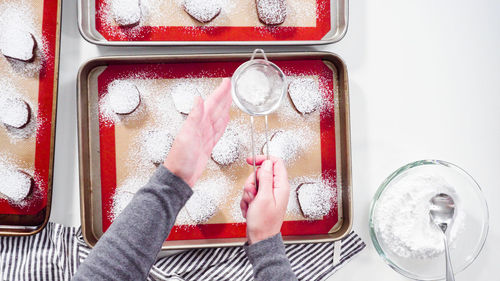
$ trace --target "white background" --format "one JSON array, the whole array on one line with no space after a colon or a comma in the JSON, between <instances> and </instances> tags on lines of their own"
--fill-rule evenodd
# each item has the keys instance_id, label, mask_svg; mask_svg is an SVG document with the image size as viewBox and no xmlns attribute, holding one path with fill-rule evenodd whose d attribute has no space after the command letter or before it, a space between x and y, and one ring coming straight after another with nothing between
<instances>
[{"instance_id":1,"label":"white background","mask_svg":"<svg viewBox=\"0 0 500 281\"><path fill-rule=\"evenodd\" d=\"M375 1L351 0L349 27L346 37L338 44L313 48L301 47L266 48L266 50L327 50L339 54L348 65L351 103L352 161L354 192L354 230L367 242L367 248L352 261L334 275L331 280L406 280L386 265L377 255L371 243L368 232L368 215L370 201L382 180L396 169L409 162L428 158L441 159L457 164L469 172L482 187L489 204L490 214L490 232L485 248L475 263L458 276L457 280L500 280L500 206L500 65L500 0L381 0ZM165 54L249 51L253 48L215 47L192 47L120 48L98 47L86 42L78 33L76 0L65 0L63 6L61 55L54 176L54 194L51 221L73 226L80 225L79 204L76 99L76 80L78 67L90 58L104 55L133 54Z\"/></svg>"}]
</instances>

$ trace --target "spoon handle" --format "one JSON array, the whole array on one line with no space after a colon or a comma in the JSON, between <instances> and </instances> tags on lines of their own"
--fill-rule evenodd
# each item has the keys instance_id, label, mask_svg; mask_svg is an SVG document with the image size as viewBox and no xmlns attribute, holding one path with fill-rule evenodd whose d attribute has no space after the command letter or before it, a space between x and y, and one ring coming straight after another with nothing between
<instances>
[{"instance_id":1,"label":"spoon handle","mask_svg":"<svg viewBox=\"0 0 500 281\"><path fill-rule=\"evenodd\" d=\"M447 235L443 233L445 247L446 261L446 281L455 281L453 270L452 266L451 261L448 244L446 236Z\"/></svg>"}]
</instances>

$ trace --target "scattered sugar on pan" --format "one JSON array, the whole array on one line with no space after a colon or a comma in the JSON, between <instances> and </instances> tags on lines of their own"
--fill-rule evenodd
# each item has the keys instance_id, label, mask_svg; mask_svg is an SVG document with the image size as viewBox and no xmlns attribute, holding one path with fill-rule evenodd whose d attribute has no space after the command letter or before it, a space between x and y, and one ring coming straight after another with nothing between
<instances>
[{"instance_id":1,"label":"scattered sugar on pan","mask_svg":"<svg viewBox=\"0 0 500 281\"><path fill-rule=\"evenodd\" d=\"M185 11L192 17L198 21L203 23L207 23L211 21L219 15L221 11L221 1L217 0L184 0L182 4Z\"/></svg>"},{"instance_id":2,"label":"scattered sugar on pan","mask_svg":"<svg viewBox=\"0 0 500 281\"><path fill-rule=\"evenodd\" d=\"M186 82L181 82L173 86L170 92L175 106L178 111L184 114L189 114L191 110L194 105L195 98L201 95L199 91L196 84L188 81Z\"/></svg>"},{"instance_id":3,"label":"scattered sugar on pan","mask_svg":"<svg viewBox=\"0 0 500 281\"><path fill-rule=\"evenodd\" d=\"M148 180L146 177L139 177L135 176L127 179L121 185L117 187L114 194L112 198L112 207L110 216L113 221L126 207L129 204L136 192L146 184Z\"/></svg>"},{"instance_id":4,"label":"scattered sugar on pan","mask_svg":"<svg viewBox=\"0 0 500 281\"><path fill-rule=\"evenodd\" d=\"M110 5L111 13L115 21L119 26L126 27L131 27L139 24L141 19L141 5L140 0L111 0Z\"/></svg>"},{"instance_id":5,"label":"scattered sugar on pan","mask_svg":"<svg viewBox=\"0 0 500 281\"><path fill-rule=\"evenodd\" d=\"M304 217L313 220L317 220L321 219L331 211L333 203L334 195L331 187L323 182L319 181L314 182L305 182L300 184L297 188L297 197L299 204L301 210Z\"/></svg>"},{"instance_id":6,"label":"scattered sugar on pan","mask_svg":"<svg viewBox=\"0 0 500 281\"><path fill-rule=\"evenodd\" d=\"M288 91L291 99L295 107L300 113L305 114L311 113L317 110L321 105L323 100L321 92L320 93L318 82L314 78L310 77L294 77L290 83Z\"/></svg>"},{"instance_id":7,"label":"scattered sugar on pan","mask_svg":"<svg viewBox=\"0 0 500 281\"><path fill-rule=\"evenodd\" d=\"M287 14L287 0L256 0L257 13L260 21L267 25L277 25L281 24L285 21Z\"/></svg>"},{"instance_id":8,"label":"scattered sugar on pan","mask_svg":"<svg viewBox=\"0 0 500 281\"><path fill-rule=\"evenodd\" d=\"M112 212L112 218L113 220L117 218L121 213L128 205L132 200L132 199L135 194L125 191L117 190L117 191L113 197Z\"/></svg>"},{"instance_id":9,"label":"scattered sugar on pan","mask_svg":"<svg viewBox=\"0 0 500 281\"><path fill-rule=\"evenodd\" d=\"M232 221L236 223L241 223L246 221L244 217L243 216L240 205L243 193L243 186L242 188L238 193L237 195L232 197L233 198L229 198L231 202L230 209L230 213L232 217Z\"/></svg>"}]
</instances>

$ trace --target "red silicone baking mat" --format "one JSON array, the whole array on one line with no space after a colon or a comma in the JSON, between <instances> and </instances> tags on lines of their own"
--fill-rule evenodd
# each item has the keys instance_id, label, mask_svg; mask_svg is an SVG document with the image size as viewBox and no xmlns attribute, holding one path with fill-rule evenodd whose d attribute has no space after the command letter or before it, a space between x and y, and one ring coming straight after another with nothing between
<instances>
[{"instance_id":1,"label":"red silicone baking mat","mask_svg":"<svg viewBox=\"0 0 500 281\"><path fill-rule=\"evenodd\" d=\"M103 98L109 84L116 79L122 79L128 77L135 77L138 73L142 78L151 79L198 78L207 77L231 77L236 68L240 65L241 61L230 62L171 63L153 64L111 64L98 76L97 81L98 96ZM112 222L109 215L112 207L113 197L117 184L116 141L115 126L100 117L99 122L100 156L100 171L102 210L102 222L104 232ZM226 224L205 224L194 226L174 226L168 240L211 239L245 237L245 223L228 223ZM321 172L324 178L336 178L337 170L335 125L334 102L331 107L323 110L320 115ZM334 72L321 59L312 59L310 60L283 60L274 62L288 75L300 75L306 73L318 76L320 87L326 89L329 94L328 99L334 101ZM284 222L282 231L283 235L301 235L324 234L329 233L339 220L339 205L335 204L329 215L320 220L311 221L301 220ZM338 188L333 184L332 188Z\"/></svg>"},{"instance_id":2,"label":"red silicone baking mat","mask_svg":"<svg viewBox=\"0 0 500 281\"><path fill-rule=\"evenodd\" d=\"M130 28L117 26L110 18L110 0L95 0L95 27L98 33L108 41L210 41L317 41L321 40L333 29L331 15L331 0L316 0L315 11L316 24L309 26L294 26L290 25L276 26L266 26L256 23L251 26L235 26L231 24L218 23L216 26L211 24L203 25L189 22L189 25L182 25L186 22L178 23L173 23L169 26L165 25L142 25ZM255 7L249 9L243 17L248 17L257 18ZM295 11L295 14L310 12L298 9L300 11ZM167 8L164 17L176 16L175 14L169 16ZM184 13L181 9L176 13ZM180 1L171 1L173 4Z\"/></svg>"},{"instance_id":3,"label":"red silicone baking mat","mask_svg":"<svg viewBox=\"0 0 500 281\"><path fill-rule=\"evenodd\" d=\"M29 203L22 207L18 207L11 204L6 199L0 199L0 215L35 215L39 213L50 206L51 196L52 173L53 151L53 142L55 122L55 110L57 91L59 35L60 1L49 0L35 5L36 9L43 9L42 26L42 33L44 40L44 52L45 58L40 71L37 77L32 79L38 79L38 103L37 122L38 126L35 135L36 137L34 169L34 176L37 182L37 196L31 199ZM3 224L4 216L0 220L0 224ZM48 220L48 211L46 218Z\"/></svg>"}]
</instances>

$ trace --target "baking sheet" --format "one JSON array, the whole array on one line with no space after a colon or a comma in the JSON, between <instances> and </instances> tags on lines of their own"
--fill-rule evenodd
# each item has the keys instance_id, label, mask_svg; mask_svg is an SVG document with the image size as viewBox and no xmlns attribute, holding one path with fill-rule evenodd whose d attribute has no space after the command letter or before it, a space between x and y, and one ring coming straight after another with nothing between
<instances>
[{"instance_id":1,"label":"baking sheet","mask_svg":"<svg viewBox=\"0 0 500 281\"><path fill-rule=\"evenodd\" d=\"M19 71L19 64L8 61L4 56L0 56L0 79L8 80L21 94L23 99L29 103L32 109L32 115L33 121L28 124L26 131L32 126L31 131L27 138L13 138L5 126L0 127L0 155L5 158L9 158L9 162L14 164L33 175L37 184L29 199L25 200L22 205L10 203L4 198L0 198L0 235L29 235L34 234L43 229L48 220L50 212L52 180L52 172L57 92L59 41L60 1L27 0L22 2L11 0L0 0L0 7L11 7L9 5L27 5L26 9L32 11L34 26L39 29L34 31L37 38L38 48L43 48L43 58L39 54L33 64L40 64L40 70L33 72Z\"/></svg>"},{"instance_id":2,"label":"baking sheet","mask_svg":"<svg viewBox=\"0 0 500 281\"><path fill-rule=\"evenodd\" d=\"M82 209L82 218L86 239L92 245L109 225L108 214L111 194L127 173L127 166L120 166L127 154L125 150L131 145L121 140L129 139L134 126L96 126L95 107L99 98L97 94L100 88L105 89L108 83L119 77L126 77L131 74L139 72L146 73L145 68L152 67L159 73L168 73L168 78L193 77L202 72L205 77L212 72L215 86L218 78L230 76L234 70L244 59L248 59L247 55L202 55L198 56L168 57L123 57L98 59L90 62L82 67L79 78L80 91L79 102L81 179ZM309 154L309 172L305 171L298 166L290 168L290 175L302 175L319 171L336 173L339 208L321 222L304 221L302 217L288 216L283 229L286 241L316 241L338 239L350 228L350 178L346 178L351 169L348 157L342 149L346 144L342 139L347 136L339 133L347 128L340 123L346 121L345 117L340 119L340 114L347 112L336 108L334 121L323 118L322 122L316 122L316 131L318 135L321 127L321 149L330 153L313 152ZM179 225L174 228L163 248L184 248L202 246L226 246L242 243L245 235L245 227L243 223L232 223L225 214L224 210L207 224L188 228ZM304 71L303 66L309 64L321 64L318 68L330 73L330 85L337 100L335 107L345 100L345 66L336 56L326 53L300 53L296 54L271 54L271 58L276 58L275 62L287 71L294 69L299 72ZM244 167L235 174L241 174L244 180L248 175L251 167ZM118 164L99 168L101 163L109 163L114 158ZM165 83L162 78L156 76L155 79ZM172 66L176 69L172 77ZM140 58L144 63L138 65ZM173 65L174 61L182 63ZM340 140L336 135L343 136ZM199 67L193 68L193 64ZM158 64L162 62L169 64Z\"/></svg>"},{"instance_id":3,"label":"baking sheet","mask_svg":"<svg viewBox=\"0 0 500 281\"><path fill-rule=\"evenodd\" d=\"M280 26L266 26L258 21L254 0L237 0L227 1L218 17L208 24L201 24L194 20L183 10L179 0L155 1L148 1L149 5L154 5L153 12L148 12L143 9L144 19L139 26L131 28L124 28L117 26L109 12L109 0L78 0L78 18L80 32L85 39L92 43L102 45L127 46L150 45L294 45L325 44L339 41L346 33L348 21L348 0L288 0L288 15L286 21Z\"/></svg>"}]
</instances>

